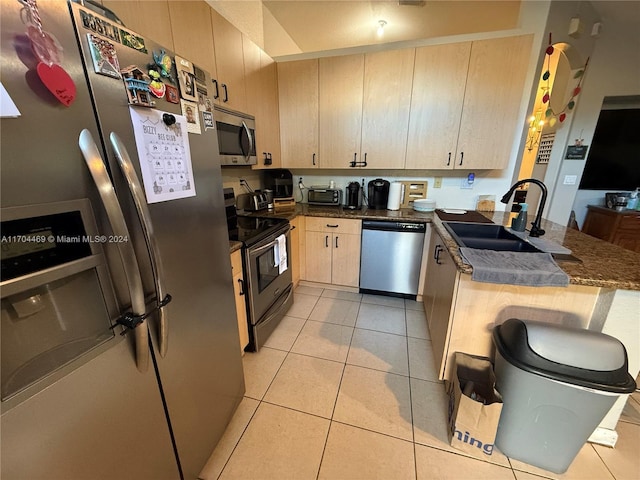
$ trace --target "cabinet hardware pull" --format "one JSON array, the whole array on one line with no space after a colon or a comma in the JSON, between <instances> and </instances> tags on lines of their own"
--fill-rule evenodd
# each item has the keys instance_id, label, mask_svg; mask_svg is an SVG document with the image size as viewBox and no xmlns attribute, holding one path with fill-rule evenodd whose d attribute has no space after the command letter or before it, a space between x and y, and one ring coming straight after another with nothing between
<instances>
[{"instance_id":1,"label":"cabinet hardware pull","mask_svg":"<svg viewBox=\"0 0 640 480\"><path fill-rule=\"evenodd\" d=\"M461 152L461 154L459 166L462 166L463 162L463 160L464 152Z\"/></svg>"},{"instance_id":2,"label":"cabinet hardware pull","mask_svg":"<svg viewBox=\"0 0 640 480\"><path fill-rule=\"evenodd\" d=\"M227 85L225 84L221 84L222 87L224 91L224 97L223 102L227 103L229 99L228 94Z\"/></svg>"},{"instance_id":3,"label":"cabinet hardware pull","mask_svg":"<svg viewBox=\"0 0 640 480\"><path fill-rule=\"evenodd\" d=\"M350 162L350 167L355 168L357 164L357 153L358 152L354 153L354 158L352 162Z\"/></svg>"},{"instance_id":4,"label":"cabinet hardware pull","mask_svg":"<svg viewBox=\"0 0 640 480\"><path fill-rule=\"evenodd\" d=\"M439 255L442 250L443 250L441 245L436 245L434 249L434 253L433 257L437 264L441 264L439 260Z\"/></svg>"},{"instance_id":5,"label":"cabinet hardware pull","mask_svg":"<svg viewBox=\"0 0 640 480\"><path fill-rule=\"evenodd\" d=\"M212 82L215 88L215 92L213 96L216 101L219 97L219 89L218 82L216 79L212 79Z\"/></svg>"},{"instance_id":6,"label":"cabinet hardware pull","mask_svg":"<svg viewBox=\"0 0 640 480\"><path fill-rule=\"evenodd\" d=\"M242 279L238 279L237 281L240 287L239 297L245 295L244 281Z\"/></svg>"},{"instance_id":7,"label":"cabinet hardware pull","mask_svg":"<svg viewBox=\"0 0 640 480\"><path fill-rule=\"evenodd\" d=\"M340 226L337 224L334 225L330 224L326 224L327 227L332 228L336 228Z\"/></svg>"},{"instance_id":8,"label":"cabinet hardware pull","mask_svg":"<svg viewBox=\"0 0 640 480\"><path fill-rule=\"evenodd\" d=\"M336 235L335 240L335 248L338 248L338 238Z\"/></svg>"},{"instance_id":9,"label":"cabinet hardware pull","mask_svg":"<svg viewBox=\"0 0 640 480\"><path fill-rule=\"evenodd\" d=\"M446 166L450 166L451 158L451 152L449 152L448 155L448 161L446 165Z\"/></svg>"},{"instance_id":10,"label":"cabinet hardware pull","mask_svg":"<svg viewBox=\"0 0 640 480\"><path fill-rule=\"evenodd\" d=\"M365 167L367 166L367 153L365 152L364 156L364 160L362 165L360 166Z\"/></svg>"},{"instance_id":11,"label":"cabinet hardware pull","mask_svg":"<svg viewBox=\"0 0 640 480\"><path fill-rule=\"evenodd\" d=\"M328 248L328 236L329 235L325 236L325 247Z\"/></svg>"},{"instance_id":12,"label":"cabinet hardware pull","mask_svg":"<svg viewBox=\"0 0 640 480\"><path fill-rule=\"evenodd\" d=\"M313 153L312 158L312 165L314 165L315 167L316 163L315 159L316 157L316 153Z\"/></svg>"}]
</instances>

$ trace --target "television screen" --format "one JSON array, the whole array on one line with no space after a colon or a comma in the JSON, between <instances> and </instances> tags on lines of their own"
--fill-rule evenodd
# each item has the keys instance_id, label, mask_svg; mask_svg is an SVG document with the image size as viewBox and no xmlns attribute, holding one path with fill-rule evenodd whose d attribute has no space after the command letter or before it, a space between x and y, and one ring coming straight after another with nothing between
<instances>
[{"instance_id":1,"label":"television screen","mask_svg":"<svg viewBox=\"0 0 640 480\"><path fill-rule=\"evenodd\" d=\"M600 113L579 188L587 190L630 191L640 187L640 109L602 110Z\"/></svg>"}]
</instances>

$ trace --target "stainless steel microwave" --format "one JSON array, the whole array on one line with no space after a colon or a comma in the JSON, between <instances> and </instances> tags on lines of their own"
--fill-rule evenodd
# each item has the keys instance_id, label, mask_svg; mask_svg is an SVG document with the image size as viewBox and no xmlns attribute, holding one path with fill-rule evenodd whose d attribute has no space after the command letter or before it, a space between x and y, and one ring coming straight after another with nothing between
<instances>
[{"instance_id":1,"label":"stainless steel microwave","mask_svg":"<svg viewBox=\"0 0 640 480\"><path fill-rule=\"evenodd\" d=\"M313 205L331 205L338 206L342 204L342 191L338 189L324 188L310 188L308 192L308 204Z\"/></svg>"},{"instance_id":2,"label":"stainless steel microwave","mask_svg":"<svg viewBox=\"0 0 640 480\"><path fill-rule=\"evenodd\" d=\"M220 159L221 165L231 165L235 166L248 165L253 165L257 163L255 139L255 117L250 115L224 108L219 106L215 106L213 114L217 133Z\"/></svg>"}]
</instances>

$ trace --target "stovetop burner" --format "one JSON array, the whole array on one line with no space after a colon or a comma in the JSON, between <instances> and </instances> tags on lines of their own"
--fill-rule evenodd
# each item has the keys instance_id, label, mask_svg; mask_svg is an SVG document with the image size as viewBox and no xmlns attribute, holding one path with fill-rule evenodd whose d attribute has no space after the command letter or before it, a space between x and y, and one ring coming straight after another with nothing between
<instances>
[{"instance_id":1,"label":"stovetop burner","mask_svg":"<svg viewBox=\"0 0 640 480\"><path fill-rule=\"evenodd\" d=\"M229 236L230 240L240 241L246 245L255 243L266 237L283 225L287 223L286 219L238 216L236 219L235 229L233 225L229 225Z\"/></svg>"},{"instance_id":2,"label":"stovetop burner","mask_svg":"<svg viewBox=\"0 0 640 480\"><path fill-rule=\"evenodd\" d=\"M284 225L289 224L286 219L267 217L239 216L237 214L235 204L235 196L232 188L224 188L225 207L229 234L229 239L242 242L246 246L253 245L272 234Z\"/></svg>"}]
</instances>

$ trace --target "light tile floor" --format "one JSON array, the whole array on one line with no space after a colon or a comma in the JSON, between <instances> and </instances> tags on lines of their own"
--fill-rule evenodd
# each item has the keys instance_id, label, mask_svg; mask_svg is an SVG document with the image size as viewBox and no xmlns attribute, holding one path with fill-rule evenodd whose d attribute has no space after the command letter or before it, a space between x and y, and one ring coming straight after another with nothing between
<instances>
[{"instance_id":1,"label":"light tile floor","mask_svg":"<svg viewBox=\"0 0 640 480\"><path fill-rule=\"evenodd\" d=\"M640 399L636 393L629 401L618 427L619 440L615 449L586 444L565 474L558 475L508 458L496 450L486 461L467 456L448 445L446 414L448 403L443 383L437 380L429 336L421 303L394 298L359 294L302 286L295 291L295 303L259 353L245 353L244 360L246 395L202 474L203 479L276 480L426 479L488 479L533 480L543 478L640 480Z\"/></svg>"}]
</instances>

